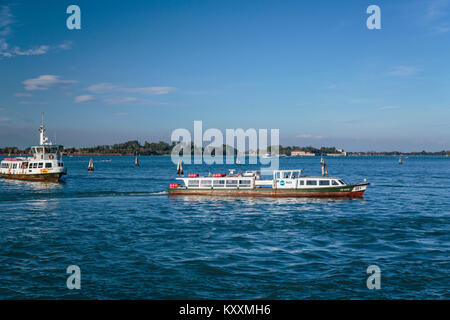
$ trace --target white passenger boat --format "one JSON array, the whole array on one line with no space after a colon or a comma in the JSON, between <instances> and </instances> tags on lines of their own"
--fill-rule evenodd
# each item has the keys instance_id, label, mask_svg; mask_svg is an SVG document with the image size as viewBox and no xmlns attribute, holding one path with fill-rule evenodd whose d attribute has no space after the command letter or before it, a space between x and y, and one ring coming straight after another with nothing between
<instances>
[{"instance_id":1,"label":"white passenger boat","mask_svg":"<svg viewBox=\"0 0 450 320\"><path fill-rule=\"evenodd\" d=\"M190 174L186 177L177 178L181 183L170 184L168 191L170 195L197 195L220 196L241 196L264 197L343 197L354 198L363 197L365 191L369 183L365 182L358 184L353 184L347 185L342 179L335 177L313 176L302 176L302 169L295 169L293 170L275 170L273 173L273 179L265 180L261 179L259 171L248 171L243 174L241 173L235 175L233 171L228 174L215 174L211 177L202 177L197 174Z\"/></svg>"},{"instance_id":2,"label":"white passenger boat","mask_svg":"<svg viewBox=\"0 0 450 320\"><path fill-rule=\"evenodd\" d=\"M0 166L0 174L3 178L12 179L36 181L43 181L56 182L60 180L63 176L67 174L67 170L64 166L61 153L63 149L63 145L52 144L45 135L44 120L42 116L42 123L40 129L40 144L30 146L32 157L24 157L6 158L1 161Z\"/></svg>"}]
</instances>

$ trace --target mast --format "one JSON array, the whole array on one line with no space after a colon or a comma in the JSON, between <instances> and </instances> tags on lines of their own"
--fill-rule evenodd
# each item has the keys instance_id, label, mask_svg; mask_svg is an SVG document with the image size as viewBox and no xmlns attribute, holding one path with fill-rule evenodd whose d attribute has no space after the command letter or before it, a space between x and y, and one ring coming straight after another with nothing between
<instances>
[{"instance_id":1,"label":"mast","mask_svg":"<svg viewBox=\"0 0 450 320\"><path fill-rule=\"evenodd\" d=\"M39 130L40 132L40 145L48 144L48 142L49 142L47 137L45 137L45 133L44 116L44 112L42 112L42 120L41 125Z\"/></svg>"},{"instance_id":2,"label":"mast","mask_svg":"<svg viewBox=\"0 0 450 320\"><path fill-rule=\"evenodd\" d=\"M44 117L44 112L42 112L42 120L41 125L39 130L40 132L40 145L44 144L45 135L44 137L45 132Z\"/></svg>"}]
</instances>

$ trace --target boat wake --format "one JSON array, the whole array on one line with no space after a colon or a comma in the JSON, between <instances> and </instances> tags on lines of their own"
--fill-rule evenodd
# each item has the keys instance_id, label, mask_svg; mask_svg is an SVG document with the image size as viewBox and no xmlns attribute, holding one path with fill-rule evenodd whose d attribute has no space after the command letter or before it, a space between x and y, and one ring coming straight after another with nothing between
<instances>
[{"instance_id":1,"label":"boat wake","mask_svg":"<svg viewBox=\"0 0 450 320\"><path fill-rule=\"evenodd\" d=\"M145 196L155 196L168 195L168 191L144 192L135 191L133 192L103 191L97 191L95 192L89 192L67 193L38 193L32 194L3 197L0 196L0 202L9 202L13 201L18 202L22 201L39 200L68 199L103 197L122 197Z\"/></svg>"}]
</instances>

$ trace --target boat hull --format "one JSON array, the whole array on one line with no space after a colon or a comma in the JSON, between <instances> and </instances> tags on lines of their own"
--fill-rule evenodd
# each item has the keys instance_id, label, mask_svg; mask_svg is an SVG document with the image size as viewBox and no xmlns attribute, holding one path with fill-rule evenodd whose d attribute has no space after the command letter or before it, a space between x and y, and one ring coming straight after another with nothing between
<instances>
[{"instance_id":1,"label":"boat hull","mask_svg":"<svg viewBox=\"0 0 450 320\"><path fill-rule=\"evenodd\" d=\"M167 192L171 195L222 196L227 197L300 197L298 198L307 197L348 198L363 198L366 187L370 184L367 183L363 184L324 188L285 189L260 188L250 189L233 189L229 190L211 189L189 189L180 187L176 188L169 188Z\"/></svg>"},{"instance_id":2,"label":"boat hull","mask_svg":"<svg viewBox=\"0 0 450 320\"><path fill-rule=\"evenodd\" d=\"M62 176L66 174L67 173L62 172L60 173L56 173L34 174L1 174L2 177L6 179L13 179L17 180L34 181L54 182L58 182L61 180Z\"/></svg>"}]
</instances>

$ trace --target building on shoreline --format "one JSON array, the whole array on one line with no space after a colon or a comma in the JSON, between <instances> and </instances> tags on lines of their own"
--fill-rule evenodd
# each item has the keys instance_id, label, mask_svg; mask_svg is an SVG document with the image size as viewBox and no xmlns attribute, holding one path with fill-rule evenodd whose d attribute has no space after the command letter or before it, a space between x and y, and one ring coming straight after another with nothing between
<instances>
[{"instance_id":1,"label":"building on shoreline","mask_svg":"<svg viewBox=\"0 0 450 320\"><path fill-rule=\"evenodd\" d=\"M325 155L330 156L347 156L347 153L342 149L336 149L337 152L335 153L328 153Z\"/></svg>"},{"instance_id":2,"label":"building on shoreline","mask_svg":"<svg viewBox=\"0 0 450 320\"><path fill-rule=\"evenodd\" d=\"M296 150L291 152L291 156L315 156L315 154L311 152L309 152L298 150Z\"/></svg>"}]
</instances>

